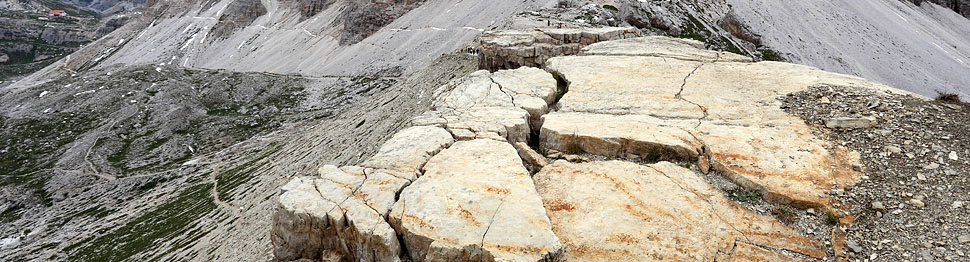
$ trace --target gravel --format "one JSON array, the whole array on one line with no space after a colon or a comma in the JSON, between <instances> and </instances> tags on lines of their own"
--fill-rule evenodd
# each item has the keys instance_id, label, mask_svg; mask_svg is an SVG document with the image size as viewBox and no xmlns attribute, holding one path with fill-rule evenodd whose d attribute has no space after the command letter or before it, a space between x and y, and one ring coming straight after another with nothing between
<instances>
[{"instance_id":1,"label":"gravel","mask_svg":"<svg viewBox=\"0 0 970 262\"><path fill-rule=\"evenodd\" d=\"M790 95L783 99L785 110L801 118L814 127L815 134L860 153L863 166L863 179L837 196L838 205L845 207L856 219L854 224L845 226L851 259L882 261L970 261L970 245L966 245L970 231L970 210L963 204L970 200L970 164L965 156L970 156L970 107L927 100L911 96L892 94L867 89L839 87L818 87ZM831 129L824 127L825 119L874 117L879 122L870 128L843 129Z\"/></svg>"}]
</instances>

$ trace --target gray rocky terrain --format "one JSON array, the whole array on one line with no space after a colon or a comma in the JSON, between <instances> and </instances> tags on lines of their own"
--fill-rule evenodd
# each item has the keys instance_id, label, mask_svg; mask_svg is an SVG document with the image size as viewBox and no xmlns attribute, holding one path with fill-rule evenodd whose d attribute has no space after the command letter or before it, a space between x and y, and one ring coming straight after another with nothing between
<instances>
[{"instance_id":1,"label":"gray rocky terrain","mask_svg":"<svg viewBox=\"0 0 970 262\"><path fill-rule=\"evenodd\" d=\"M6 86L45 67L78 50L85 45L98 39L120 27L129 19L133 12L117 12L113 14L104 14L88 9L57 1L12 1L0 3L0 13L0 61L0 86ZM49 9L64 9L69 17L48 17Z\"/></svg>"},{"instance_id":2,"label":"gray rocky terrain","mask_svg":"<svg viewBox=\"0 0 970 262\"><path fill-rule=\"evenodd\" d=\"M968 25L958 4L885 0L789 4L750 0L664 1L642 0L562 1L246 1L167 1L148 1L141 14L120 19L94 41L25 78L0 84L0 257L7 261L436 261L446 260L507 261L730 260L741 261L966 261L968 253L966 192L965 104L929 101L939 91L966 96Z\"/></svg>"}]
</instances>

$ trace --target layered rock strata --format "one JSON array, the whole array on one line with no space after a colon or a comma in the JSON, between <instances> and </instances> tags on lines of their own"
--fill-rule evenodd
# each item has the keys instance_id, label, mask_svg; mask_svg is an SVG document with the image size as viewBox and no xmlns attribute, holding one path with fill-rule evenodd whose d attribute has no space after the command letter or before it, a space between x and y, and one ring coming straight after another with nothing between
<instances>
[{"instance_id":1,"label":"layered rock strata","mask_svg":"<svg viewBox=\"0 0 970 262\"><path fill-rule=\"evenodd\" d=\"M272 234L276 258L283 261L338 256L341 261L550 261L678 260L787 261L825 258L827 250L818 240L806 237L774 219L744 208L704 180L705 174L724 176L746 188L762 191L769 201L801 207L833 208L829 191L854 184L859 178L858 154L818 138L803 121L782 111L779 97L816 86L846 86L885 90L890 88L854 77L823 72L809 67L769 62L755 63L739 55L704 50L699 42L650 36L588 45L576 56L551 58L546 64L548 72L534 68L475 73L443 86L434 94L432 110L413 119L412 126L396 134L373 157L356 166L320 168L319 176L296 178L283 188ZM542 153L560 151L579 164L560 160L550 163ZM697 162L697 169L684 168L686 161ZM559 152L549 154L549 158L562 158Z\"/></svg>"},{"instance_id":2,"label":"layered rock strata","mask_svg":"<svg viewBox=\"0 0 970 262\"><path fill-rule=\"evenodd\" d=\"M492 31L484 33L480 41L482 47L480 58L480 68L492 71L503 69L513 69L521 67L542 67L548 58L576 54L585 46L599 42L639 37L641 33L638 29L631 27L606 27L602 28L545 28L532 31Z\"/></svg>"}]
</instances>

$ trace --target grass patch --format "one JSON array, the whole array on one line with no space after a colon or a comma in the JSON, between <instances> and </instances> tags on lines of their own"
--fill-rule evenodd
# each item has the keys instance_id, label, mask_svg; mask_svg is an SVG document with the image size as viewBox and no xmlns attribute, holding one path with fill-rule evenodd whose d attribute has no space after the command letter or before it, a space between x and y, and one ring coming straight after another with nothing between
<instances>
[{"instance_id":1,"label":"grass patch","mask_svg":"<svg viewBox=\"0 0 970 262\"><path fill-rule=\"evenodd\" d=\"M21 218L23 212L18 208L8 208L0 214L0 224L4 224L5 225L9 223L11 223Z\"/></svg>"},{"instance_id":2,"label":"grass patch","mask_svg":"<svg viewBox=\"0 0 970 262\"><path fill-rule=\"evenodd\" d=\"M267 158L280 150L282 146L276 145L269 145L264 151L260 152L258 156L251 160L217 174L216 178L218 182L217 192L223 201L232 201L234 198L234 193L244 184L250 181L257 176L256 171L272 163Z\"/></svg>"},{"instance_id":3,"label":"grass patch","mask_svg":"<svg viewBox=\"0 0 970 262\"><path fill-rule=\"evenodd\" d=\"M158 245L160 241L167 240L186 233L204 216L217 207L209 193L213 185L208 183L190 186L169 201L148 212L130 220L124 225L106 233L80 241L68 247L63 251L68 252L70 261L122 261ZM173 248L181 248L189 244L181 242L176 244ZM111 229L102 229L101 231L106 231Z\"/></svg>"},{"instance_id":4,"label":"grass patch","mask_svg":"<svg viewBox=\"0 0 970 262\"><path fill-rule=\"evenodd\" d=\"M582 147L577 141L578 139L574 136L567 141L565 148L565 153L574 155L583 153L584 151Z\"/></svg>"},{"instance_id":5,"label":"grass patch","mask_svg":"<svg viewBox=\"0 0 970 262\"><path fill-rule=\"evenodd\" d=\"M778 207L772 211L772 213L778 220L789 224L795 222L795 213L791 210L786 207Z\"/></svg>"},{"instance_id":6,"label":"grass patch","mask_svg":"<svg viewBox=\"0 0 970 262\"><path fill-rule=\"evenodd\" d=\"M939 102L951 104L968 104L965 102L963 102L958 94L952 93L941 92L937 91L937 97L934 99Z\"/></svg>"},{"instance_id":7,"label":"grass patch","mask_svg":"<svg viewBox=\"0 0 970 262\"><path fill-rule=\"evenodd\" d=\"M759 49L757 50L761 53L761 57L762 61L771 61L782 62L786 62L786 60L781 54L770 49Z\"/></svg>"},{"instance_id":8,"label":"grass patch","mask_svg":"<svg viewBox=\"0 0 970 262\"><path fill-rule=\"evenodd\" d=\"M827 211L824 215L824 217L823 218L826 223L830 225L836 225L840 223L839 219L837 215L831 211Z\"/></svg>"},{"instance_id":9,"label":"grass patch","mask_svg":"<svg viewBox=\"0 0 970 262\"><path fill-rule=\"evenodd\" d=\"M610 5L603 5L603 8L610 11L614 13L614 14L619 13L619 9L617 7Z\"/></svg>"},{"instance_id":10,"label":"grass patch","mask_svg":"<svg viewBox=\"0 0 970 262\"><path fill-rule=\"evenodd\" d=\"M758 205L762 197L761 193L756 190L744 189L738 189L731 192L731 195L735 200L752 205Z\"/></svg>"}]
</instances>

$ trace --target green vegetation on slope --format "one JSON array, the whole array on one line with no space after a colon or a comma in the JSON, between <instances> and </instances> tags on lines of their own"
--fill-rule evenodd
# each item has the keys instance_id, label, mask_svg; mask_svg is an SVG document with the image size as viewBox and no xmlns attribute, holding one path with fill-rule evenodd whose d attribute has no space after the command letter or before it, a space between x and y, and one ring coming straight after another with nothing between
<instances>
[{"instance_id":1,"label":"green vegetation on slope","mask_svg":"<svg viewBox=\"0 0 970 262\"><path fill-rule=\"evenodd\" d=\"M108 232L99 232L100 236L85 239L70 246L65 249L70 261L122 261L157 245L156 241L171 239L175 236L186 234L191 238L197 238L203 236L205 232L189 232L202 217L214 210L216 206L210 194L213 185L209 182L191 186L180 192L178 196L150 211L130 220L124 225ZM189 241L183 241L182 245L186 245ZM177 245L173 249L182 248Z\"/></svg>"}]
</instances>

